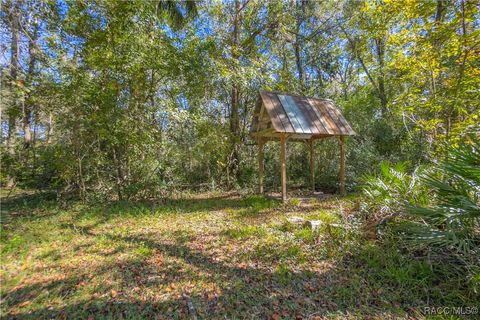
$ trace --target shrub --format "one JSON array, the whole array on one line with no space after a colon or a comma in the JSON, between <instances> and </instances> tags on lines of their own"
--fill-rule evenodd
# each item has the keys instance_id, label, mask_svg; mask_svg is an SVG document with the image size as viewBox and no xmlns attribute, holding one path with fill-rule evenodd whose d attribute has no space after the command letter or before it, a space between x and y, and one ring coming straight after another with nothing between
<instances>
[{"instance_id":1,"label":"shrub","mask_svg":"<svg viewBox=\"0 0 480 320\"><path fill-rule=\"evenodd\" d=\"M432 204L428 206L423 206L419 204L410 204L405 206L405 213L414 220L409 223L403 225L403 232L416 241L430 244L436 246L455 249L463 254L469 254L479 250L480 242L480 143L477 137L472 137L468 143L455 147L447 147L448 154L447 158L439 163L438 169L424 176L422 181L434 196Z\"/></svg>"},{"instance_id":2,"label":"shrub","mask_svg":"<svg viewBox=\"0 0 480 320\"><path fill-rule=\"evenodd\" d=\"M363 192L367 200L363 207L364 211L367 211L369 218L376 221L383 220L390 218L400 213L405 205L411 205L426 204L428 200L426 189L424 188L419 180L419 176L424 169L418 167L411 173L407 172L408 162L402 162L394 165L388 162L380 162L380 175L368 175L364 177L364 181Z\"/></svg>"}]
</instances>

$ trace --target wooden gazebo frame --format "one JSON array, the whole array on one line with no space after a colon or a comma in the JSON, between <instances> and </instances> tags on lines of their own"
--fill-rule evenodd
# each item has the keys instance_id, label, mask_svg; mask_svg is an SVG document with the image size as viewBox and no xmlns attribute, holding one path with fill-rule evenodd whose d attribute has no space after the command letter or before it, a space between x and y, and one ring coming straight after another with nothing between
<instances>
[{"instance_id":1,"label":"wooden gazebo frame","mask_svg":"<svg viewBox=\"0 0 480 320\"><path fill-rule=\"evenodd\" d=\"M340 193L345 195L345 164L344 137L356 134L340 112L330 100L321 99L277 92L260 91L253 118L251 129L251 136L258 142L259 188L259 193L264 193L264 144L269 141L280 141L281 182L282 196L283 201L287 201L286 176L286 140L308 142L310 154L310 173L311 187L315 191L314 168L314 140L337 136L340 146L340 168L339 173Z\"/></svg>"}]
</instances>

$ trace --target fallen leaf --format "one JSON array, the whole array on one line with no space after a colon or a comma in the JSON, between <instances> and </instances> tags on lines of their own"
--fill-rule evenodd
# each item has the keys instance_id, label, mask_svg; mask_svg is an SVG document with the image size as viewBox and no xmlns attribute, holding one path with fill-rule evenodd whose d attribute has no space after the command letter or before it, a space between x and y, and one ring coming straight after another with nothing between
<instances>
[{"instance_id":1,"label":"fallen leaf","mask_svg":"<svg viewBox=\"0 0 480 320\"><path fill-rule=\"evenodd\" d=\"M21 307L24 307L30 304L30 301L28 300L26 301L25 301L17 306Z\"/></svg>"}]
</instances>

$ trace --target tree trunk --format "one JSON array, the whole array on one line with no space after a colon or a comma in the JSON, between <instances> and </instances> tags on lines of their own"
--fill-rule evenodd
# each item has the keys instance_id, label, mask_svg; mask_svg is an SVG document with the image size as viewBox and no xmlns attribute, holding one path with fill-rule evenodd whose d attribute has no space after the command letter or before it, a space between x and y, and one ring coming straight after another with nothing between
<instances>
[{"instance_id":1,"label":"tree trunk","mask_svg":"<svg viewBox=\"0 0 480 320\"><path fill-rule=\"evenodd\" d=\"M280 154L281 174L281 187L282 201L285 202L287 201L286 174L286 139L285 134L281 134L280 139Z\"/></svg>"},{"instance_id":2,"label":"tree trunk","mask_svg":"<svg viewBox=\"0 0 480 320\"><path fill-rule=\"evenodd\" d=\"M344 141L344 136L340 136L339 138L340 146L340 162L339 179L340 193L342 196L345 195L345 160Z\"/></svg>"},{"instance_id":3,"label":"tree trunk","mask_svg":"<svg viewBox=\"0 0 480 320\"><path fill-rule=\"evenodd\" d=\"M259 190L258 188L259 194L263 194L264 190L264 148L265 142L260 138L259 137L258 144L258 172Z\"/></svg>"},{"instance_id":4,"label":"tree trunk","mask_svg":"<svg viewBox=\"0 0 480 320\"><path fill-rule=\"evenodd\" d=\"M435 20L437 23L442 21L444 16L444 11L446 4L446 0L437 0L437 5L435 17Z\"/></svg>"},{"instance_id":5,"label":"tree trunk","mask_svg":"<svg viewBox=\"0 0 480 320\"><path fill-rule=\"evenodd\" d=\"M310 158L309 156L310 172L310 180L311 186L313 193L315 190L315 158L314 141L312 137L309 141L309 152Z\"/></svg>"},{"instance_id":6,"label":"tree trunk","mask_svg":"<svg viewBox=\"0 0 480 320\"><path fill-rule=\"evenodd\" d=\"M13 8L11 18L11 40L10 73L11 83L10 87L12 94L13 101L8 113L8 130L6 142L7 153L13 158L15 155L15 149L14 149L17 126L18 104L17 86L18 86L17 82L19 62L19 48L18 44L19 40L19 27L20 22L19 9L19 1L17 1L13 4ZM7 172L8 176L7 181L7 187L13 187L15 183L14 179L8 167Z\"/></svg>"},{"instance_id":7,"label":"tree trunk","mask_svg":"<svg viewBox=\"0 0 480 320\"><path fill-rule=\"evenodd\" d=\"M122 191L123 181L122 162L121 164L120 153L116 150L118 150L116 146L113 149L113 156L114 164L116 168L116 185L118 200L123 200L123 193Z\"/></svg>"},{"instance_id":8,"label":"tree trunk","mask_svg":"<svg viewBox=\"0 0 480 320\"><path fill-rule=\"evenodd\" d=\"M36 58L36 43L38 36L38 24L34 21L33 32L29 38L29 48L28 46L29 61L25 84L27 88L31 89L32 81L34 76L35 70ZM31 146L32 142L31 115L33 108L32 100L27 96L23 104L22 121L23 126L25 147L27 148Z\"/></svg>"},{"instance_id":9,"label":"tree trunk","mask_svg":"<svg viewBox=\"0 0 480 320\"><path fill-rule=\"evenodd\" d=\"M385 38L378 38L374 40L375 44L375 52L378 65L379 69L379 74L376 82L375 80L369 71L364 61L357 48L357 44L355 40L351 38L346 30L342 26L342 32L345 34L346 38L352 47L354 53L367 77L376 92L378 97L380 101L382 114L386 112L388 103L385 86L384 62L385 46Z\"/></svg>"},{"instance_id":10,"label":"tree trunk","mask_svg":"<svg viewBox=\"0 0 480 320\"><path fill-rule=\"evenodd\" d=\"M296 24L295 41L294 46L295 52L296 64L298 75L300 85L302 92L305 90L305 74L301 57L302 40L301 37L301 28L303 21L305 6L305 2L301 0L297 0L296 5Z\"/></svg>"},{"instance_id":11,"label":"tree trunk","mask_svg":"<svg viewBox=\"0 0 480 320\"><path fill-rule=\"evenodd\" d=\"M387 110L387 97L385 89L385 78L384 67L385 61L384 57L385 53L385 38L379 38L375 40L375 45L377 57L377 61L379 66L379 72L377 80L378 84L378 91L381 107L382 114L385 114Z\"/></svg>"},{"instance_id":12,"label":"tree trunk","mask_svg":"<svg viewBox=\"0 0 480 320\"><path fill-rule=\"evenodd\" d=\"M238 138L240 123L239 118L240 120L239 113L239 90L237 84L234 84L232 88L231 95L231 105L230 124L230 128L231 132L235 139Z\"/></svg>"},{"instance_id":13,"label":"tree trunk","mask_svg":"<svg viewBox=\"0 0 480 320\"><path fill-rule=\"evenodd\" d=\"M78 164L78 172L79 192L79 197L83 203L84 201L85 203L85 198L86 192L85 183L84 179L83 174L82 160L80 155L79 154L77 158Z\"/></svg>"},{"instance_id":14,"label":"tree trunk","mask_svg":"<svg viewBox=\"0 0 480 320\"><path fill-rule=\"evenodd\" d=\"M231 91L231 99L230 122L230 131L232 138L232 149L231 158L229 162L229 167L228 171L231 173L236 174L238 166L239 161L238 146L238 142L240 123L239 111L240 97L240 93L239 86L236 79L234 79ZM235 12L233 24L232 41L232 55L235 65L238 61L239 57L238 49L239 50L240 17L240 4L239 0L235 0Z\"/></svg>"},{"instance_id":15,"label":"tree trunk","mask_svg":"<svg viewBox=\"0 0 480 320\"><path fill-rule=\"evenodd\" d=\"M54 127L54 122L52 113L49 113L48 118L47 129L46 138L46 142L48 145L51 141L53 135Z\"/></svg>"}]
</instances>

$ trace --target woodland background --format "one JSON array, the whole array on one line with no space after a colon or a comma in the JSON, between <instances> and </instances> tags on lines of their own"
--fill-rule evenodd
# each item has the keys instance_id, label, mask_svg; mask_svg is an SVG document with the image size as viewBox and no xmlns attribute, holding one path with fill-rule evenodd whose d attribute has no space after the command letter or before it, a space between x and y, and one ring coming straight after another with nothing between
<instances>
[{"instance_id":1,"label":"woodland background","mask_svg":"<svg viewBox=\"0 0 480 320\"><path fill-rule=\"evenodd\" d=\"M164 1L2 0L0 18L1 73L0 314L12 319L246 319L456 319L461 316L478 318L480 295L480 19L478 0L267 1L245 0L183 2ZM318 197L305 199L302 188L309 186L308 145L287 142L287 180L291 198L285 203L254 193L257 189L257 146L248 133L259 90L274 90L334 100L358 135L346 138L347 196L333 194L338 191L339 150L336 138L317 140L315 174ZM265 190L280 190L279 143L268 143L265 155Z\"/></svg>"},{"instance_id":2,"label":"woodland background","mask_svg":"<svg viewBox=\"0 0 480 320\"><path fill-rule=\"evenodd\" d=\"M147 1L2 1L1 20L2 186L56 190L59 195L74 195L84 199L123 199L146 198L180 189L254 189L256 182L256 148L248 133L258 90L276 90L335 100L358 135L347 140L347 188L354 191L364 174L376 171L380 161L408 161L410 168L441 158L445 143L460 144L479 121L480 44L478 2L469 0L403 1L203 1L199 2ZM337 191L338 147L333 138L317 142L316 184L322 191ZM287 171L290 187L308 185L308 159L305 145L293 143L287 147ZM266 149L266 189L276 190L279 186L278 146L272 142Z\"/></svg>"}]
</instances>

